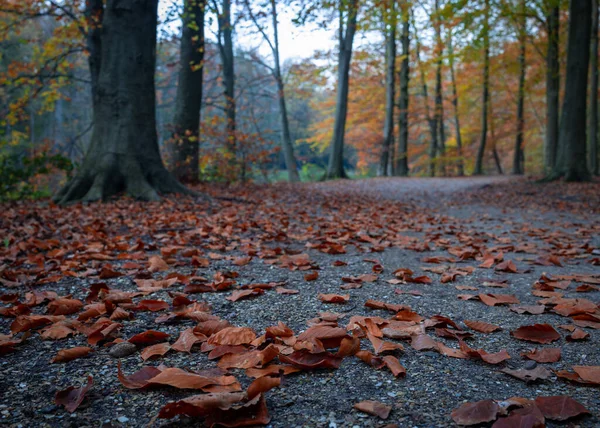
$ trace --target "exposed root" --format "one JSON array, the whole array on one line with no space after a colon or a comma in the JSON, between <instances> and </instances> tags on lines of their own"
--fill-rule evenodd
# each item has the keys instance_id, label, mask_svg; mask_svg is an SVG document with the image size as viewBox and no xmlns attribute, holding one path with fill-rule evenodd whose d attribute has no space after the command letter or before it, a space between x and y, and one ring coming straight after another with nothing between
<instances>
[{"instance_id":1,"label":"exposed root","mask_svg":"<svg viewBox=\"0 0 600 428\"><path fill-rule=\"evenodd\" d=\"M112 168L92 171L83 171L60 190L54 198L56 204L65 205L80 202L91 202L101 200L106 200L124 191L126 195L138 200L149 201L156 201L160 199L160 194L176 193L197 196L201 196L197 193L180 184L162 165L156 165L144 168L137 162L125 161L111 164Z\"/></svg>"}]
</instances>

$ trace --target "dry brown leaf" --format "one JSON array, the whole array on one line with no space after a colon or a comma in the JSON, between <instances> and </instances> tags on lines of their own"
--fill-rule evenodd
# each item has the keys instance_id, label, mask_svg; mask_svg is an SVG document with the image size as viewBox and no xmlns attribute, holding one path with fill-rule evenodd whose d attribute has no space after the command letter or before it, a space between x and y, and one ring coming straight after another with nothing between
<instances>
[{"instance_id":1,"label":"dry brown leaf","mask_svg":"<svg viewBox=\"0 0 600 428\"><path fill-rule=\"evenodd\" d=\"M393 407L377 401L370 400L366 400L358 403L354 404L354 408L360 411L371 415L376 416L382 419L387 419Z\"/></svg>"},{"instance_id":2,"label":"dry brown leaf","mask_svg":"<svg viewBox=\"0 0 600 428\"><path fill-rule=\"evenodd\" d=\"M93 351L92 348L86 347L76 347L72 348L59 350L55 357L51 361L51 363L55 363L66 362L87 356L89 353Z\"/></svg>"}]
</instances>

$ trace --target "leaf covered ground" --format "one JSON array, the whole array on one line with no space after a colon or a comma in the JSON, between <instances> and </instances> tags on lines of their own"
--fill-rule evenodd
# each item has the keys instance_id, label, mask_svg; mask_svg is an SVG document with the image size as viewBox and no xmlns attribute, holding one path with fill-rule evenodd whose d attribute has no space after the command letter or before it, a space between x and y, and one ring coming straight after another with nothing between
<instances>
[{"instance_id":1,"label":"leaf covered ground","mask_svg":"<svg viewBox=\"0 0 600 428\"><path fill-rule=\"evenodd\" d=\"M213 199L172 197L153 204L127 200L62 208L43 201L3 204L0 219L3 240L0 263L0 423L28 426L173 425L243 426L268 423L272 426L447 426L452 425L537 426L570 423L593 427L600 423L600 332L600 184L537 184L520 179L497 178L391 179L237 188L203 187Z\"/></svg>"}]
</instances>

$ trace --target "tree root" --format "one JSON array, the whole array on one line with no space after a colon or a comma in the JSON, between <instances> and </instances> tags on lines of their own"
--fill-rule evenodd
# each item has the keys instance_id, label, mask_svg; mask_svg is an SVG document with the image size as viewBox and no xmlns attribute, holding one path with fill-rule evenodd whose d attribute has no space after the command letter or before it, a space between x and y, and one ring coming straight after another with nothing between
<instances>
[{"instance_id":1,"label":"tree root","mask_svg":"<svg viewBox=\"0 0 600 428\"><path fill-rule=\"evenodd\" d=\"M126 195L138 200L149 201L156 201L160 199L159 194L175 193L196 196L202 196L187 188L180 183L166 170L162 164L154 165L144 168L139 162L129 160L122 162L110 162L110 168L101 168L90 170L85 168L59 191L54 198L54 202L60 205L65 205L80 202L91 202L101 200L106 200L124 191Z\"/></svg>"}]
</instances>

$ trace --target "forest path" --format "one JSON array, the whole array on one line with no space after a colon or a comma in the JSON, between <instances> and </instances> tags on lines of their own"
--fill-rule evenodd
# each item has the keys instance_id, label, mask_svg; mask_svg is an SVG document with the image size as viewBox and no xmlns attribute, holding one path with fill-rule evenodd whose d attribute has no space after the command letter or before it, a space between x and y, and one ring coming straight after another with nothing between
<instances>
[{"instance_id":1,"label":"forest path","mask_svg":"<svg viewBox=\"0 0 600 428\"><path fill-rule=\"evenodd\" d=\"M127 376L162 365L198 372L218 364L236 377L245 391L252 379L244 369L236 368L231 359L253 355L257 350L244 339L242 347L217 342L230 357L209 359L200 342L188 353L175 348L179 336L193 327L209 336L225 325L251 328L258 337L281 321L299 337L318 321L343 328L317 327L340 336L368 318L382 329L391 326L382 339L405 348L389 352L407 371L397 377L373 360L378 369L351 355L342 359L337 370L323 368L309 343L300 344L292 364L305 369L304 359L318 368L284 376L280 386L265 394L272 427L380 427L383 421L352 409L355 403L373 399L393 407L388 421L400 427L452 427L451 411L467 401L569 395L588 408L593 415L577 421L584 427L599 426L600 404L597 388L559 379L552 370L571 371L573 366L600 366L599 327L600 271L600 183L574 184L559 183L541 184L515 177L385 178L268 186L224 187L213 183L197 189L219 199L207 200L173 196L151 204L122 199L111 203L62 207L31 201L5 206L0 211L0 229L7 230L5 245L0 248L0 324L0 366L0 424L60 427L70 425L148 426L163 405L200 393L171 378L169 386L132 390L118 379L117 359L109 353L110 346L152 330L166 334L168 353L146 360L150 343L138 342L131 355L117 358ZM521 356L532 349L560 348L561 360L539 365L546 378L529 384L499 371L504 368L525 369L535 365ZM58 390L84 383L90 374L95 382L73 419L52 399ZM550 344L519 340L510 333L534 324L550 324L556 332ZM60 365L49 362L60 350L90 345L92 353ZM466 346L508 359L492 365L481 360L475 350L465 355L455 337L467 334ZM428 319L427 331L399 341L404 323ZM489 334L467 328L469 320L495 324L502 329ZM198 426L197 419L182 417L176 421L158 420L156 426ZM274 361L284 363L293 349L276 337L281 353ZM347 295L347 303L327 303L320 294ZM568 337L577 324L583 326L583 339L573 341ZM32 337L12 347L11 329L19 339L31 329ZM362 350L374 351L377 340L360 339ZM38 317L65 312L67 319L49 319L41 325ZM566 315L594 311L587 322ZM92 336L97 327L108 333L97 342ZM507 305L505 301L528 307L535 315ZM124 312L114 317L116 305Z\"/></svg>"},{"instance_id":2,"label":"forest path","mask_svg":"<svg viewBox=\"0 0 600 428\"><path fill-rule=\"evenodd\" d=\"M340 184L349 191L372 195L376 194L386 199L400 201L426 201L430 199L437 200L441 197L446 198L454 196L459 193L496 185L522 181L520 177L506 176L479 176L477 177L452 177L448 178L436 177L387 177L340 181L333 183L334 187ZM319 183L318 186L325 190L333 185L331 183Z\"/></svg>"}]
</instances>

